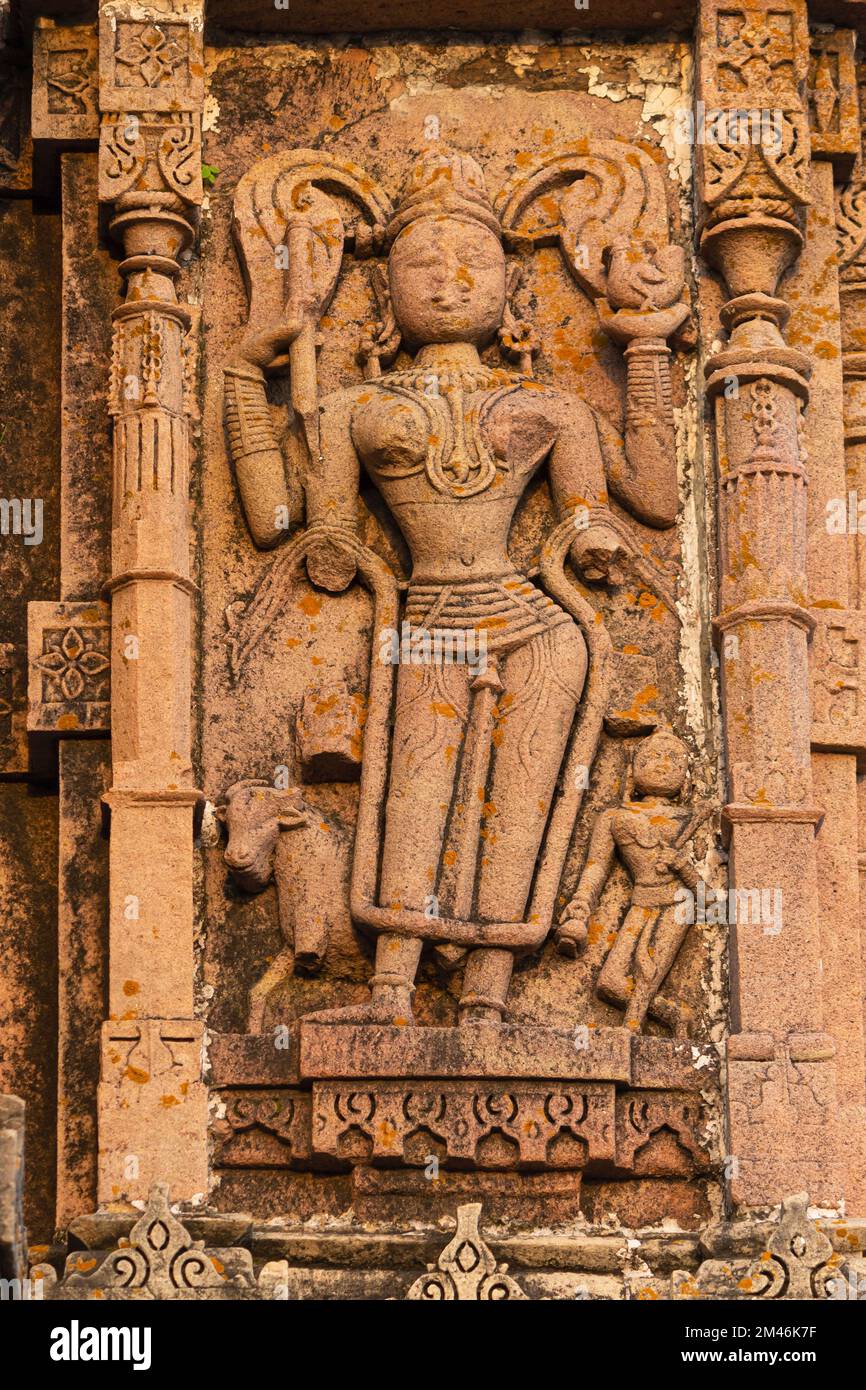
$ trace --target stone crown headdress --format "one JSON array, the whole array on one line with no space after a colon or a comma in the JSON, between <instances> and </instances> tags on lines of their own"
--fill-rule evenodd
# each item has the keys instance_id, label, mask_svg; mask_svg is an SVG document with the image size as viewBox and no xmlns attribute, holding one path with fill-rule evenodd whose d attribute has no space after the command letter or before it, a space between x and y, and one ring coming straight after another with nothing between
<instances>
[{"instance_id":1,"label":"stone crown headdress","mask_svg":"<svg viewBox=\"0 0 866 1390\"><path fill-rule=\"evenodd\" d=\"M475 221L500 237L501 228L487 192L482 168L472 157L441 144L425 147L414 165L395 213L387 228L387 241L390 246L407 226L421 218L451 215Z\"/></svg>"}]
</instances>

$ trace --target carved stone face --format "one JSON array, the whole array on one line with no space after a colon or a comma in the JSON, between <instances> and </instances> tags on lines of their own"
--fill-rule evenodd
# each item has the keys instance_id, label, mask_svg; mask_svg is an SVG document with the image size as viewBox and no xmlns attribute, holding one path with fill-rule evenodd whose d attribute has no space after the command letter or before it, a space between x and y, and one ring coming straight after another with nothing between
<instances>
[{"instance_id":1,"label":"carved stone face","mask_svg":"<svg viewBox=\"0 0 866 1390\"><path fill-rule=\"evenodd\" d=\"M652 735L638 750L633 765L635 788L641 795L674 796L682 789L688 769L688 756L684 745L674 737Z\"/></svg>"},{"instance_id":2,"label":"carved stone face","mask_svg":"<svg viewBox=\"0 0 866 1390\"><path fill-rule=\"evenodd\" d=\"M479 345L490 340L501 324L505 305L506 281L505 256L496 234L473 221L444 216L424 218L411 224L399 235L389 257L390 290L395 317L407 344L413 348L432 343L468 342Z\"/></svg>"}]
</instances>

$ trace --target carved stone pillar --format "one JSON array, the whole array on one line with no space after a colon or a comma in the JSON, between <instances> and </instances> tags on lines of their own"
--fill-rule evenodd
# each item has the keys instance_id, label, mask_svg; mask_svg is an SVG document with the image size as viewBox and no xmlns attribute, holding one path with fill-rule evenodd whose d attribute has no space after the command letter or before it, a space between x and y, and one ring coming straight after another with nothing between
<instances>
[{"instance_id":1,"label":"carved stone pillar","mask_svg":"<svg viewBox=\"0 0 866 1390\"><path fill-rule=\"evenodd\" d=\"M179 259L194 240L201 189L200 110L203 97L202 10L196 4L150 12L139 6L108 2L100 13L100 201L107 206L111 232L124 248L125 301L115 310L110 398L114 427L111 608L112 612L112 787L106 798L110 816L110 934L109 1019L102 1030L99 1201L143 1198L156 1180L169 1181L173 1201L206 1192L206 1090L201 1080L202 1025L193 1018L192 819L198 799L191 768L190 687L192 585L188 553L190 312L176 297Z\"/></svg>"},{"instance_id":2,"label":"carved stone pillar","mask_svg":"<svg viewBox=\"0 0 866 1390\"><path fill-rule=\"evenodd\" d=\"M863 774L866 757L866 696L863 669L866 634L866 521L861 501L866 495L866 220L866 184L858 121L859 113L854 75L852 34L850 72L853 142L857 157L850 181L837 191L836 211L842 363L844 435L844 478L832 505L827 503L826 529L839 535L847 546L847 611L827 613L826 667L813 660L815 701L823 690L826 720L856 756L856 779L853 793L859 891L859 919L846 955L851 1007L863 1009L863 982L866 977L866 779ZM864 1199L863 1157L864 1143L863 1093L861 1087L859 1123L852 1129L851 1155L860 1175L859 1201L853 1210L862 1210ZM851 1035L860 1045L860 1061L866 1014L848 1027Z\"/></svg>"},{"instance_id":3,"label":"carved stone pillar","mask_svg":"<svg viewBox=\"0 0 866 1390\"><path fill-rule=\"evenodd\" d=\"M765 894L779 909L773 921L735 910L731 938L731 1034L728 1045L728 1101L731 1189L735 1202L750 1205L777 1203L788 1193L805 1188L818 1203L838 1201L839 1180L836 1161L834 1041L824 1030L815 832L821 811L815 805L811 773L808 644L815 622L806 605L806 459L802 441L804 409L809 399L810 360L782 336L790 310L778 293L781 276L801 254L803 213L809 201L809 133L805 102L809 52L806 5L755 0L746 9L717 0L703 0L699 37L699 99L704 104L703 138L696 147L702 212L700 247L704 258L719 271L731 297L720 312L729 342L707 362L707 390L715 412L719 482L720 561L719 635L730 799L724 813L730 836L730 886L739 894Z\"/></svg>"}]
</instances>

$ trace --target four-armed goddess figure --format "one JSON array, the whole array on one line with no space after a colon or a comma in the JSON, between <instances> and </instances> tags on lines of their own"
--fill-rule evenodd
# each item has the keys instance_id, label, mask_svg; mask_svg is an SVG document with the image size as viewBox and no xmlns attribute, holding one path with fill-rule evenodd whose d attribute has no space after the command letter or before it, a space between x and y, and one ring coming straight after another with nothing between
<instances>
[{"instance_id":1,"label":"four-armed goddess figure","mask_svg":"<svg viewBox=\"0 0 866 1390\"><path fill-rule=\"evenodd\" d=\"M464 961L460 1024L502 1019L515 956L538 948L554 925L559 879L600 729L608 638L594 611L564 573L565 557L589 580L604 580L622 552L623 539L607 506L605 472L595 419L586 403L566 392L483 362L478 352L515 327L506 303L508 277L501 232L478 164L471 158L437 146L422 155L386 231L385 337L414 355L411 364L322 398L310 439L311 464L304 482L307 530L290 541L314 585L338 593L359 577L376 594L397 589L385 563L362 545L358 536L359 469L365 469L404 536L413 562L402 619L414 629L485 641L486 661L425 660L399 664L394 692L392 670L381 668L379 631L375 632L351 901L353 920L378 936L369 1003L314 1016L339 1022L411 1022L414 982L425 940L453 965ZM290 302L277 329L249 334L225 371L229 436L248 523L257 544L267 548L286 536L277 519L287 502L285 472L268 414L263 372L284 362L309 319L310 302ZM538 584L516 571L508 555L509 531L517 504L534 474L546 466L558 522L542 553Z\"/></svg>"}]
</instances>

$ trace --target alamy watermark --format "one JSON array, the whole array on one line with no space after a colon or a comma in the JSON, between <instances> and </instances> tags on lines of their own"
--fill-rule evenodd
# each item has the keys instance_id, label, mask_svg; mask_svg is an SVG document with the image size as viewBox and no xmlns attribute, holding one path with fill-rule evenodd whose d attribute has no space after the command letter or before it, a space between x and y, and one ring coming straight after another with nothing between
<instances>
[{"instance_id":1,"label":"alamy watermark","mask_svg":"<svg viewBox=\"0 0 866 1390\"><path fill-rule=\"evenodd\" d=\"M762 926L765 935L777 935L782 931L783 917L783 894L780 888L745 888L713 889L699 879L695 892L682 885L676 891L676 921L689 925L700 924L717 925L730 924Z\"/></svg>"},{"instance_id":2,"label":"alamy watermark","mask_svg":"<svg viewBox=\"0 0 866 1390\"><path fill-rule=\"evenodd\" d=\"M850 489L845 497L830 498L825 505L825 529L829 535L853 534L866 535L866 497L861 497L856 490Z\"/></svg>"},{"instance_id":3,"label":"alamy watermark","mask_svg":"<svg viewBox=\"0 0 866 1390\"><path fill-rule=\"evenodd\" d=\"M463 630L415 627L405 620L398 629L385 627L379 634L379 659L385 665L467 665L473 672L482 673L487 670L487 636L485 630L471 629Z\"/></svg>"},{"instance_id":4,"label":"alamy watermark","mask_svg":"<svg viewBox=\"0 0 866 1390\"><path fill-rule=\"evenodd\" d=\"M43 537L43 500L39 498L0 498L0 535L5 536L12 535L24 537L24 544L32 546L41 544Z\"/></svg>"}]
</instances>

